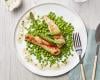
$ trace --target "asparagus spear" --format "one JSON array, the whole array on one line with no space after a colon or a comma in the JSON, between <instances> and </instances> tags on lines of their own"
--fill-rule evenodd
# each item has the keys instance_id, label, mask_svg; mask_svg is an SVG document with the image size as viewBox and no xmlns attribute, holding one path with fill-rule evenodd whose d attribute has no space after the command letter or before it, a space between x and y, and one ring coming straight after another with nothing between
<instances>
[{"instance_id":1,"label":"asparagus spear","mask_svg":"<svg viewBox=\"0 0 100 80\"><path fill-rule=\"evenodd\" d=\"M59 41L55 40L43 35L39 34L38 35L38 36L49 42L53 44L61 44Z\"/></svg>"}]
</instances>

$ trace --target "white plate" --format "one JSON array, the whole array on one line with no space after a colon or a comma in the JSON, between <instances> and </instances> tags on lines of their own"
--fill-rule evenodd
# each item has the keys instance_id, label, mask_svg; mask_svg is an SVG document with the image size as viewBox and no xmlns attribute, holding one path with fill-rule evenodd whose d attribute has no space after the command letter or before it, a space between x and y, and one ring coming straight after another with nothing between
<instances>
[{"instance_id":1,"label":"white plate","mask_svg":"<svg viewBox=\"0 0 100 80\"><path fill-rule=\"evenodd\" d=\"M82 53L82 57L84 56L87 44L87 35L84 23L82 21L78 15L76 15L78 14L69 10L69 9L62 5L53 3L44 3L46 4L42 4L34 7L27 11L21 18L18 23L15 31L15 35L14 39L15 47L17 54L18 57L22 64L30 71L36 74L44 76L58 76L63 74L66 73L74 68L79 62L78 56L77 55L75 51L73 52L74 54L73 56L69 57L67 65L56 70L48 70L50 69L46 70L42 70L31 64L26 61L23 55L23 53L22 48L24 47L19 44L18 43L17 39L18 35L18 27L21 20L25 15L26 14L30 11L36 12L36 14L43 15L48 14L48 12L52 11L56 13L57 15L61 15L62 16L66 19L67 19L67 21L71 22L75 29L75 32L79 32L82 44L82 51L83 49Z\"/></svg>"}]
</instances>

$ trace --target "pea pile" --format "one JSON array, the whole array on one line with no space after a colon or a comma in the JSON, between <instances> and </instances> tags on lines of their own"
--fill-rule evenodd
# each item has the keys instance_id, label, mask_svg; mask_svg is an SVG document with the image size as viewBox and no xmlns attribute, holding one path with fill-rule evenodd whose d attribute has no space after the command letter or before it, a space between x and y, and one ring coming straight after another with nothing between
<instances>
[{"instance_id":1,"label":"pea pile","mask_svg":"<svg viewBox=\"0 0 100 80\"><path fill-rule=\"evenodd\" d=\"M55 16L57 15L53 12L49 12L48 17L55 22L55 23L59 28L61 32L64 37L65 41L65 43L61 49L61 51L60 55L56 56L51 55L51 54L42 48L34 44L32 44L26 41L26 48L29 52L30 54L36 56L36 57L40 64L45 66L49 64L52 66L52 65L57 63L59 62L66 63L69 56L72 55L71 52L73 49L72 32L73 34L74 29L72 25L71 24L71 23L65 21L62 16ZM47 37L51 39L53 39L53 37L54 36L50 35L49 29L48 31L48 26L44 20L40 17L38 15L38 17L36 20L32 12L30 12L30 18L32 25L30 25L30 27L26 30L28 31L27 34L30 34L35 36L36 35L42 35ZM53 43L52 40L51 42Z\"/></svg>"}]
</instances>

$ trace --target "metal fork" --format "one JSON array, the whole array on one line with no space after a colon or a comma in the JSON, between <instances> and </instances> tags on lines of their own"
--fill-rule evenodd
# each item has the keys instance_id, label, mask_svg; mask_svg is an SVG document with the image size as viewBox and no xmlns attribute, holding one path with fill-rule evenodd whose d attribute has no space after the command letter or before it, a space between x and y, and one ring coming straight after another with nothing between
<instances>
[{"instance_id":1,"label":"metal fork","mask_svg":"<svg viewBox=\"0 0 100 80\"><path fill-rule=\"evenodd\" d=\"M74 33L73 36L73 41L75 49L75 50L78 54L80 62L79 61L81 71L81 75L83 80L86 80L86 78L83 66L83 61L81 57L82 51L82 47L80 38L79 33Z\"/></svg>"}]
</instances>

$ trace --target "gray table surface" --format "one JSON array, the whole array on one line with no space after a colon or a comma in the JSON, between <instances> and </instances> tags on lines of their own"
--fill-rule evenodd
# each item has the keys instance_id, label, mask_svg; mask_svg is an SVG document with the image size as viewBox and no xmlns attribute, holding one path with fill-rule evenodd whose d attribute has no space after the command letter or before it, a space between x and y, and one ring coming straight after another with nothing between
<instances>
[{"instance_id":1,"label":"gray table surface","mask_svg":"<svg viewBox=\"0 0 100 80\"><path fill-rule=\"evenodd\" d=\"M21 8L16 10L17 11L11 12L7 11L7 8L6 10L4 0L0 0L0 80L57 80L55 79L60 80L68 80L67 74L64 75L59 77L47 78L38 76L34 74L33 74L24 68L17 59L15 54L16 54L15 50L14 49L13 40L14 32L16 25L17 22L22 15L26 11L30 8L38 4L49 2L53 2L62 4L70 8L71 9L76 11L80 16L86 25L86 27L93 29L96 29L97 24L100 22L100 0L89 0L86 2L81 4L77 3L76 3L72 0L23 0L23 4Z\"/></svg>"}]
</instances>

